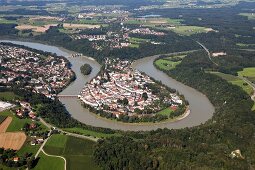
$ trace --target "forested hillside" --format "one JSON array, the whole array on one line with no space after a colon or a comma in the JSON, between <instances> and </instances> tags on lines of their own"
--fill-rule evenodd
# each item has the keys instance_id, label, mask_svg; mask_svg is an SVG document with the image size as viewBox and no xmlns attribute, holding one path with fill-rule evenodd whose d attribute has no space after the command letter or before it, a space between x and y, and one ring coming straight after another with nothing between
<instances>
[{"instance_id":1,"label":"forested hillside","mask_svg":"<svg viewBox=\"0 0 255 170\"><path fill-rule=\"evenodd\" d=\"M101 165L104 169L194 169L249 169L250 165L254 165L255 161L255 144L253 139L255 138L255 114L251 110L253 103L250 98L246 93L236 86L231 85L217 76L205 73L203 69L210 68L212 65L204 52L197 52L185 58L182 63L174 70L166 73L178 80L192 87L197 89L206 95L216 108L213 118L203 125L189 129L173 130L166 129L143 133L130 133L128 137L113 138L101 141L98 145L94 156L97 163ZM231 152L239 148L245 159L230 157Z\"/></svg>"}]
</instances>

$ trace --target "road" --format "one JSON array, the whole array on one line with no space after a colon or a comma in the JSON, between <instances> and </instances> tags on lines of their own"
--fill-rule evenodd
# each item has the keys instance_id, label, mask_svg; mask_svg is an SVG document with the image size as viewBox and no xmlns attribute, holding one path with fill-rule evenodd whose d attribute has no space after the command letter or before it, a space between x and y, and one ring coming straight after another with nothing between
<instances>
[{"instance_id":1,"label":"road","mask_svg":"<svg viewBox=\"0 0 255 170\"><path fill-rule=\"evenodd\" d=\"M250 81L246 78L242 76L237 76L240 78L248 84L253 88L253 95L252 93L251 98L254 102L255 100L255 84Z\"/></svg>"},{"instance_id":2,"label":"road","mask_svg":"<svg viewBox=\"0 0 255 170\"><path fill-rule=\"evenodd\" d=\"M61 132L67 134L65 135L76 137L78 138L90 140L96 142L100 139L95 137L90 136L86 136L82 135L69 132L65 131L61 129L56 128L58 129L57 130ZM39 118L40 122L50 129L54 128L55 127L50 124L46 122L41 118Z\"/></svg>"},{"instance_id":3,"label":"road","mask_svg":"<svg viewBox=\"0 0 255 170\"><path fill-rule=\"evenodd\" d=\"M50 129L50 132L48 134L49 137L45 139L43 143L40 147L35 155L35 160L37 158L40 153L47 142L48 140L51 136L50 137L51 131Z\"/></svg>"},{"instance_id":4,"label":"road","mask_svg":"<svg viewBox=\"0 0 255 170\"><path fill-rule=\"evenodd\" d=\"M207 53L209 58L211 62L218 66L219 66L217 63L212 60L210 52L203 44L197 41L196 41Z\"/></svg>"}]
</instances>

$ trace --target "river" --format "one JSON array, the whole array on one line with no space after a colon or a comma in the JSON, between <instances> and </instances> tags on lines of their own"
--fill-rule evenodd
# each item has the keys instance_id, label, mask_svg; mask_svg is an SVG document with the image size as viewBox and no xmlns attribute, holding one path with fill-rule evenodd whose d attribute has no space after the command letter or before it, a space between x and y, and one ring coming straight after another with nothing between
<instances>
[{"instance_id":1,"label":"river","mask_svg":"<svg viewBox=\"0 0 255 170\"><path fill-rule=\"evenodd\" d=\"M152 123L131 124L114 121L99 117L95 114L90 112L86 109L82 107L80 101L74 98L61 98L60 101L64 104L66 108L73 117L83 123L94 126L121 130L128 131L143 131L154 130L160 128L178 129L187 127L191 127L199 125L205 122L212 117L214 112L214 108L206 96L196 90L181 83L175 80L168 76L164 73L158 70L153 66L153 62L156 56L140 59L134 62L133 67L134 67L166 85L179 91L189 101L191 113L188 116L181 120L173 122L169 121L154 124ZM100 69L100 64L94 60L90 58L86 57L79 57L71 58L70 56L71 52L67 50L53 46L46 45L38 43L18 41L0 40L0 42L9 42L15 44L23 45L32 48L57 54L57 55L66 57L70 62L72 66L73 71L76 73L77 79L61 92L61 94L68 95L78 95L84 86L86 82L90 81L98 72ZM80 73L80 67L85 63L90 64L93 68L91 75L85 76Z\"/></svg>"}]
</instances>

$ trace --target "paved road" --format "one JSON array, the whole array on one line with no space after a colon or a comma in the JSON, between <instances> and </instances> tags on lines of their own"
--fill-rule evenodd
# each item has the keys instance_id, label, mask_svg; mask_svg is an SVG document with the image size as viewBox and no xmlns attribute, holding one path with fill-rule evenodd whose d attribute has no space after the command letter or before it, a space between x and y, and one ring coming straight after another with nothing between
<instances>
[{"instance_id":1,"label":"paved road","mask_svg":"<svg viewBox=\"0 0 255 170\"><path fill-rule=\"evenodd\" d=\"M47 156L51 157L55 157L63 159L65 163L64 164L64 170L66 170L66 163L67 165L66 161L67 162L65 158L61 156L52 155L48 154L42 149L42 152Z\"/></svg>"},{"instance_id":2,"label":"paved road","mask_svg":"<svg viewBox=\"0 0 255 170\"><path fill-rule=\"evenodd\" d=\"M210 60L212 62L216 65L218 66L218 64L212 60L210 52L203 44L197 41L196 41L207 53Z\"/></svg>"}]
</instances>

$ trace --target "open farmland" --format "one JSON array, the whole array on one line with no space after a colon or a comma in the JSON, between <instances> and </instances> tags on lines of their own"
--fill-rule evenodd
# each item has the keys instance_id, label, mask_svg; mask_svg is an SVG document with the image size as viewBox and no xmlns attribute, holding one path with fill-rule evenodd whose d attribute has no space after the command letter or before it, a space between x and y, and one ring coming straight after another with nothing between
<instances>
[{"instance_id":1,"label":"open farmland","mask_svg":"<svg viewBox=\"0 0 255 170\"><path fill-rule=\"evenodd\" d=\"M60 158L54 157L52 157L45 155L42 151L39 155L39 161L35 168L33 169L36 170L46 170L44 169L53 170L64 170L64 160Z\"/></svg>"},{"instance_id":2,"label":"open farmland","mask_svg":"<svg viewBox=\"0 0 255 170\"><path fill-rule=\"evenodd\" d=\"M15 27L16 29L21 30L31 30L35 32L42 33L46 32L51 26L57 26L57 24L47 24L49 25L40 26L26 25L20 25Z\"/></svg>"},{"instance_id":3,"label":"open farmland","mask_svg":"<svg viewBox=\"0 0 255 170\"><path fill-rule=\"evenodd\" d=\"M85 24L78 24L64 23L63 26L65 29L89 29L96 28L100 28L100 25Z\"/></svg>"},{"instance_id":4,"label":"open farmland","mask_svg":"<svg viewBox=\"0 0 255 170\"><path fill-rule=\"evenodd\" d=\"M0 148L2 147L6 149L8 149L19 150L23 145L26 140L26 136L24 132L4 132L6 133L1 133L0 136Z\"/></svg>"},{"instance_id":5,"label":"open farmland","mask_svg":"<svg viewBox=\"0 0 255 170\"><path fill-rule=\"evenodd\" d=\"M77 138L69 136L58 134L59 135L54 135L49 139L44 148L44 149L47 154L56 155L62 156L66 158L67 162L67 169L83 170L85 166L86 168L87 169L94 170L101 169L93 162L92 158L92 155L94 150L93 146L95 143L91 141Z\"/></svg>"},{"instance_id":6,"label":"open farmland","mask_svg":"<svg viewBox=\"0 0 255 170\"><path fill-rule=\"evenodd\" d=\"M176 33L182 35L189 36L194 34L205 33L212 31L214 31L213 29L209 28L194 26L177 26L169 29Z\"/></svg>"},{"instance_id":7,"label":"open farmland","mask_svg":"<svg viewBox=\"0 0 255 170\"><path fill-rule=\"evenodd\" d=\"M1 119L0 121L1 125L0 123L0 133L2 133L6 132L6 131L12 120L12 117L8 117L4 119L5 120L1 122ZM2 115L1 117L3 117Z\"/></svg>"}]
</instances>

